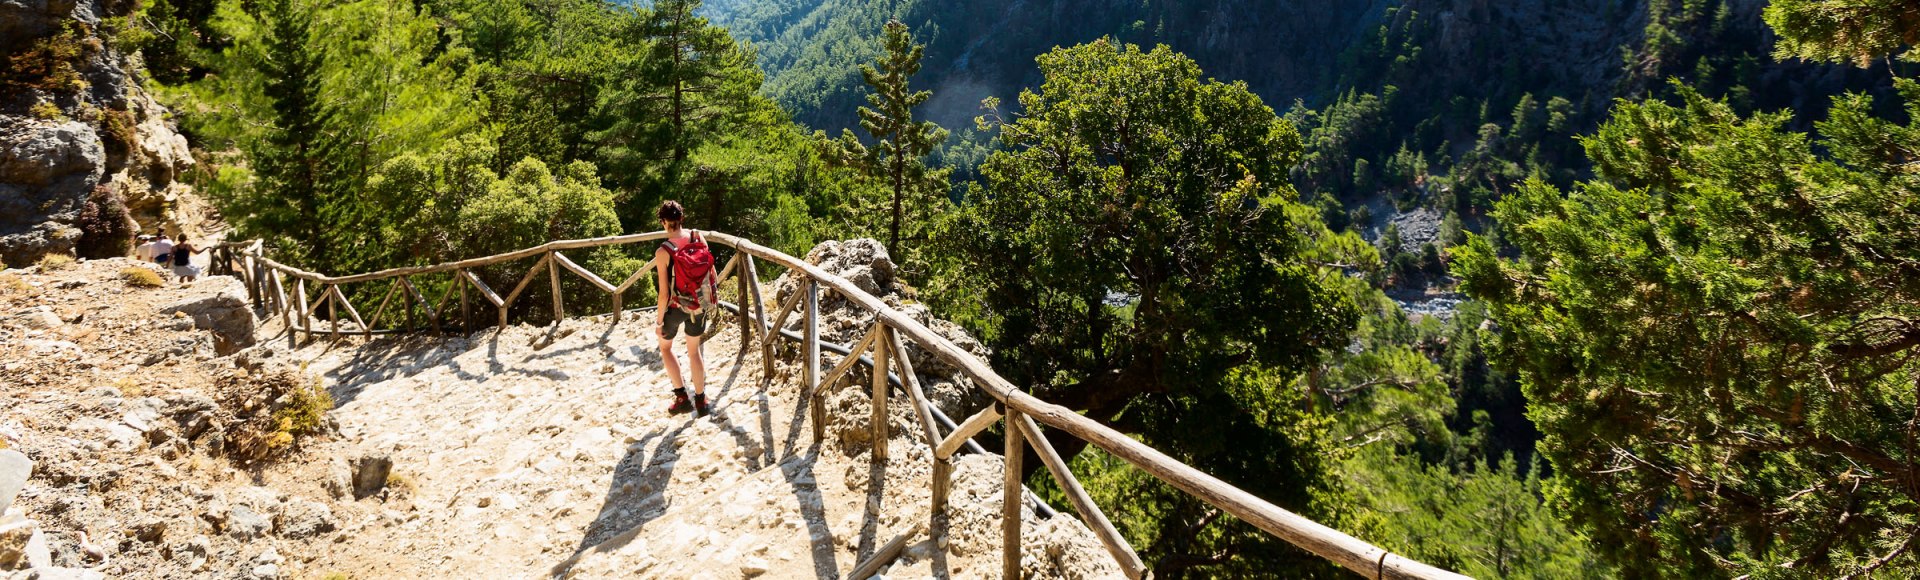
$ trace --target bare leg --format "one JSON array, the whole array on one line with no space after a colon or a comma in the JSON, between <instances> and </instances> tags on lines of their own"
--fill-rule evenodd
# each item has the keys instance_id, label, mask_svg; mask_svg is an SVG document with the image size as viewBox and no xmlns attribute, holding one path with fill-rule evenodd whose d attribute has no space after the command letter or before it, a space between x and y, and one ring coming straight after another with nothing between
<instances>
[{"instance_id":1,"label":"bare leg","mask_svg":"<svg viewBox=\"0 0 1920 580\"><path fill-rule=\"evenodd\" d=\"M675 389L680 389L684 387L679 365L673 350L673 345L671 339L660 338L658 344L665 369Z\"/></svg>"},{"instance_id":2,"label":"bare leg","mask_svg":"<svg viewBox=\"0 0 1920 580\"><path fill-rule=\"evenodd\" d=\"M698 395L704 392L705 380L704 363L701 346L701 337L688 335L686 339L686 344L689 351L689 363L692 367L691 376L694 383L693 392ZM678 376L676 371L676 381Z\"/></svg>"}]
</instances>

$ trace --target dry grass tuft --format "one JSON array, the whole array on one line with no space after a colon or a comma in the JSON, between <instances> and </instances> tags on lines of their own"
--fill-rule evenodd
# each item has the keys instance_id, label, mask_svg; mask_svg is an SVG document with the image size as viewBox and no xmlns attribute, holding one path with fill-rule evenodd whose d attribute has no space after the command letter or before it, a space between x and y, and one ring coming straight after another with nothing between
<instances>
[{"instance_id":1,"label":"dry grass tuft","mask_svg":"<svg viewBox=\"0 0 1920 580\"><path fill-rule=\"evenodd\" d=\"M129 266L119 272L120 277L129 285L134 287L155 288L163 285L163 281L159 274L148 268L137 266Z\"/></svg>"},{"instance_id":2,"label":"dry grass tuft","mask_svg":"<svg viewBox=\"0 0 1920 580\"><path fill-rule=\"evenodd\" d=\"M59 253L50 253L44 255L37 263L42 272L49 272L63 270L73 265L75 261L73 257Z\"/></svg>"},{"instance_id":3,"label":"dry grass tuft","mask_svg":"<svg viewBox=\"0 0 1920 580\"><path fill-rule=\"evenodd\" d=\"M18 275L10 273L0 273L0 293L9 294L32 294L33 288L25 279Z\"/></svg>"},{"instance_id":4,"label":"dry grass tuft","mask_svg":"<svg viewBox=\"0 0 1920 580\"><path fill-rule=\"evenodd\" d=\"M410 496L417 491L417 484L412 477L400 472L389 472L386 482L386 486L390 492L404 496Z\"/></svg>"}]
</instances>

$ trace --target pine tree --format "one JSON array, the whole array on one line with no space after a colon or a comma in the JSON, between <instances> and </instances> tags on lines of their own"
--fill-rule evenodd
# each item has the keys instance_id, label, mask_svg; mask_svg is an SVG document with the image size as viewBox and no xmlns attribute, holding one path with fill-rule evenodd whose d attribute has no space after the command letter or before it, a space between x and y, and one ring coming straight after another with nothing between
<instances>
[{"instance_id":1,"label":"pine tree","mask_svg":"<svg viewBox=\"0 0 1920 580\"><path fill-rule=\"evenodd\" d=\"M925 47L914 42L905 24L895 20L885 24L885 53L876 66L863 63L860 68L864 80L874 91L866 97L871 106L858 108L862 126L875 142L875 146L868 148L849 129L836 141L826 141L830 159L859 168L871 176L885 180L891 193L891 220L887 228L889 250L904 255L900 242L909 207L928 207L940 202L935 196L946 191L949 169L929 169L925 161L927 155L948 137L948 131L931 122L915 122L912 109L926 102L932 95L931 91L912 91L909 85L910 78L919 71Z\"/></svg>"},{"instance_id":2,"label":"pine tree","mask_svg":"<svg viewBox=\"0 0 1920 580\"><path fill-rule=\"evenodd\" d=\"M737 45L724 29L713 25L696 13L701 4L700 0L660 0L647 12L635 7L632 19L615 35L626 42L647 48L629 59L625 77L617 79L601 99L600 114L608 119L608 128L596 134L616 182L630 187L644 184L649 176L662 186L676 184L693 151L716 136L728 123L752 108L749 103L761 80L751 52ZM720 209L715 207L706 215L715 217Z\"/></svg>"},{"instance_id":3,"label":"pine tree","mask_svg":"<svg viewBox=\"0 0 1920 580\"><path fill-rule=\"evenodd\" d=\"M1595 135L1582 139L1595 176L1568 191L1534 178L1499 201L1495 214L1505 249L1478 235L1450 252L1466 293L1485 302L1501 329L1499 362L1518 375L1556 477L1554 499L1571 519L1590 528L1596 545L1630 577L1775 576L1917 576L1915 513L1920 513L1920 393L1913 388L1920 369L1920 282L1914 257L1920 255L1920 189L1910 153L1920 148L1920 82L1895 78L1904 114L1883 118L1870 94L1837 96L1812 134L1790 131L1793 111L1741 114L1732 104L1676 83L1676 101L1620 102ZM1903 52L1920 36L1920 15L1910 2L1780 1L1768 10L1783 55L1869 63Z\"/></svg>"},{"instance_id":4,"label":"pine tree","mask_svg":"<svg viewBox=\"0 0 1920 580\"><path fill-rule=\"evenodd\" d=\"M271 103L268 132L250 151L261 185L255 193L238 196L245 213L239 221L249 231L257 235L276 234L292 238L296 247L283 249L304 263L308 252L323 242L324 227L319 210L330 198L334 164L327 162L337 154L336 145L324 132L333 115L322 99L322 69L326 56L319 47L309 45L311 10L290 0L274 0L257 17L265 20L263 41L264 57L255 63L263 84L263 94Z\"/></svg>"}]
</instances>

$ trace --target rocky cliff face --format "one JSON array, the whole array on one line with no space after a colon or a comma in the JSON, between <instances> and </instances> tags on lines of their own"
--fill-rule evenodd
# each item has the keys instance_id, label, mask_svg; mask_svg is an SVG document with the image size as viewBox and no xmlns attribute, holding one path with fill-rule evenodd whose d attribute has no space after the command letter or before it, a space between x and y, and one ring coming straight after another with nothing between
<instances>
[{"instance_id":1,"label":"rocky cliff face","mask_svg":"<svg viewBox=\"0 0 1920 580\"><path fill-rule=\"evenodd\" d=\"M8 64L0 79L0 259L15 265L30 262L47 253L74 254L85 233L79 223L90 198L100 204L117 197L143 232L162 228L171 233L204 234L213 229L218 217L184 180L196 164L185 138L175 130L168 111L140 86L138 58L120 52L102 32L112 18L129 15L136 3L110 0L0 0L0 52ZM127 239L89 246L131 248Z\"/></svg>"}]
</instances>

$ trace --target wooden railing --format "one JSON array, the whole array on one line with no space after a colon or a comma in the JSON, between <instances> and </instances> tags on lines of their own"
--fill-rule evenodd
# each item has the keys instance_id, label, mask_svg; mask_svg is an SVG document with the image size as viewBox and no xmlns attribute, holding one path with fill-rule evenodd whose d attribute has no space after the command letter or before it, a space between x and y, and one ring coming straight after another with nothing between
<instances>
[{"instance_id":1,"label":"wooden railing","mask_svg":"<svg viewBox=\"0 0 1920 580\"><path fill-rule=\"evenodd\" d=\"M1020 578L1021 507L1025 498L1021 478L1024 449L1030 445L1088 527L1131 579L1145 576L1146 567L1041 433L1041 425L1068 433L1235 517L1359 574L1373 578L1452 579L1465 577L1405 558L1271 504L1062 406L1047 403L1023 392L958 346L844 279L797 258L725 233L702 232L708 241L736 249L718 274L724 288L730 278L737 282L737 303L722 303L735 314L744 345L759 347L767 381L773 376L774 340L782 337L802 345L803 391L816 443L824 439L824 400L829 388L864 364L871 373L873 458L883 461L888 455L887 402L894 385L906 394L918 420L918 435L934 450L931 510L944 513L952 476L953 458L976 435L997 423L1004 432L1003 571L1006 578ZM440 264L334 277L297 269L266 258L259 241L216 246L213 271L241 278L256 306L286 318L290 341L323 333L335 337L416 330L415 307L423 310L430 329L447 329L441 314L454 307L453 296L458 295L462 331L473 331L470 290L496 310L495 323L504 326L515 302L544 268L551 286L553 320L565 319L562 269L610 296L616 324L622 311L623 294L655 269L650 261L615 286L562 255L565 250L636 244L666 238L665 231L613 237L558 241L509 253ZM927 401L904 347L910 342L961 372L996 402L955 426ZM822 287L875 314L874 324L860 340L843 348L822 341L819 334L819 295ZM759 259L785 268L801 285L769 318L760 288ZM535 257L539 259L504 298L473 274L472 269ZM391 281L371 316L363 319L341 286ZM895 558L915 530L895 538L855 568L855 579ZM411 278L449 272L454 280L431 303ZM379 328L395 296L400 296L408 323L385 331ZM822 347L845 352L838 363L822 374ZM788 318L797 311L802 315L801 334L783 330ZM316 314L326 307L326 329L317 331ZM341 327L342 311L355 325Z\"/></svg>"}]
</instances>

